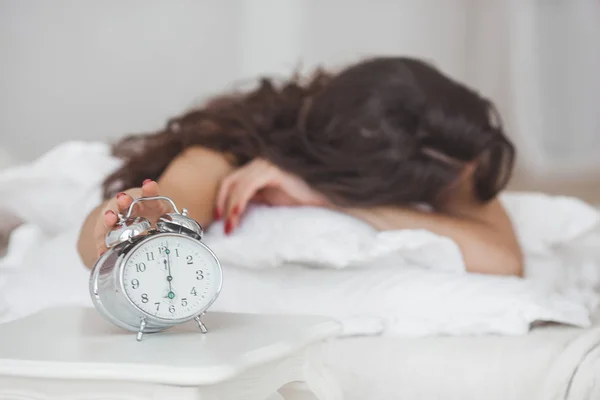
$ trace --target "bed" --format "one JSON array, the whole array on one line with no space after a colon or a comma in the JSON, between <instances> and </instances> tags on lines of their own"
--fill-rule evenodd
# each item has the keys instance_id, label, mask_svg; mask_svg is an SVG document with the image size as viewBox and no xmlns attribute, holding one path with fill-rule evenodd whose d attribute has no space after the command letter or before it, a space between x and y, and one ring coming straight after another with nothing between
<instances>
[{"instance_id":1,"label":"bed","mask_svg":"<svg viewBox=\"0 0 600 400\"><path fill-rule=\"evenodd\" d=\"M341 382L346 400L371 399L426 399L463 400L476 399L499 400L600 399L600 319L596 318L593 327L586 329L553 325L535 327L526 335L509 337L490 335L473 337L467 336L413 338L366 337L341 339L325 344L323 350L325 361Z\"/></svg>"},{"instance_id":2,"label":"bed","mask_svg":"<svg viewBox=\"0 0 600 400\"><path fill-rule=\"evenodd\" d=\"M376 233L350 219L315 209L302 211L255 209L232 238L220 234L222 227L216 224L207 231L207 242L221 258L225 272L224 290L213 309L233 312L319 314L332 316L344 323L344 335L321 345L323 360L341 382L346 399L595 399L600 398L600 316L598 312L600 275L599 211L573 199L550 197L538 194L519 194L504 199L519 230L520 238L527 251L527 279L467 275L457 247L447 239L424 232L398 232ZM33 163L0 173L0 210L11 217L10 245L0 260L0 322L17 319L47 307L64 304L91 306L87 285L89 273L78 258L74 245L82 218L99 200L99 172L113 169L118 163L109 157L106 146L96 143L67 143ZM278 246L272 246L273 237L279 238ZM49 171L63 171L58 178Z\"/></svg>"},{"instance_id":3,"label":"bed","mask_svg":"<svg viewBox=\"0 0 600 400\"><path fill-rule=\"evenodd\" d=\"M415 337L403 337L381 334L349 334L322 344L321 349L324 362L341 384L345 400L382 399L488 399L518 400L549 399L590 400L600 398L600 318L595 316L591 327L583 328L551 323L539 324L523 335L439 335ZM85 291L72 287L73 279L63 280L67 285L60 286L61 274L51 281L56 284L52 291L72 291L69 295L59 299L39 290L45 274L41 278L35 269L24 273L3 274L4 294L12 297L13 310L3 310L3 319L10 320L33 313L38 309L60 304L88 304ZM83 273L77 279L85 287L86 277ZM26 306L22 306L25 298L30 298ZM38 298L32 299L35 293L40 293ZM16 288L23 294L17 295Z\"/></svg>"}]
</instances>

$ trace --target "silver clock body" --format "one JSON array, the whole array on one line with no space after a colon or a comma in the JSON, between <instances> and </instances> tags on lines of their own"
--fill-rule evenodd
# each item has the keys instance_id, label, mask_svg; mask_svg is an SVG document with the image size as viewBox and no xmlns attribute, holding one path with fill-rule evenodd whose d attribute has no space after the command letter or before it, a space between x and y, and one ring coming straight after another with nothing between
<instances>
[{"instance_id":1,"label":"silver clock body","mask_svg":"<svg viewBox=\"0 0 600 400\"><path fill-rule=\"evenodd\" d=\"M207 304L194 315L179 319L171 318L167 319L154 316L139 308L126 293L123 279L125 267L129 257L150 238L172 237L178 235L174 233L157 233L149 234L136 242L131 243L127 242L119 244L105 253L97 262L90 279L90 292L94 305L103 316L111 322L124 329L134 332L139 331L141 318L146 318L145 333L156 332L191 320L205 312L214 302L218 298L222 285L222 270L217 257L208 247L198 240L197 245L202 246L207 253L213 256L215 262L218 266L219 274L213 278L218 286L215 294L209 300Z\"/></svg>"},{"instance_id":2,"label":"silver clock body","mask_svg":"<svg viewBox=\"0 0 600 400\"><path fill-rule=\"evenodd\" d=\"M195 319L202 332L206 334L206 329L200 318L219 296L222 285L222 268L217 257L211 249L201 242L202 230L198 223L187 216L187 212L163 215L159 220L156 228L151 228L147 221L140 217L130 218L133 203L128 214L107 237L108 249L96 262L92 270L89 283L89 290L94 306L105 319L123 329L133 332L138 332L138 342L143 334L161 331ZM150 304L141 304L138 298L134 299L133 290L141 287L154 290L151 301L158 299L156 313L149 309ZM152 253L152 262L135 264L140 258L143 251ZM169 295L162 298L156 295L156 287L162 288L164 284ZM195 283L194 277L203 279L189 293L190 280ZM170 199L158 196L153 198L142 198L137 201L159 199L167 199L176 208ZM163 301L170 312L157 312ZM193 269L202 268L195 271L180 272L194 262ZM142 264L144 273L147 269L151 274L140 275L138 267ZM149 294L143 293L142 303L149 303ZM180 261L172 265L172 258L176 255ZM172 282L179 285L177 290L171 287ZM179 301L177 314L174 301ZM183 297L181 293L178 289L183 289ZM158 256L155 260L155 250Z\"/></svg>"}]
</instances>

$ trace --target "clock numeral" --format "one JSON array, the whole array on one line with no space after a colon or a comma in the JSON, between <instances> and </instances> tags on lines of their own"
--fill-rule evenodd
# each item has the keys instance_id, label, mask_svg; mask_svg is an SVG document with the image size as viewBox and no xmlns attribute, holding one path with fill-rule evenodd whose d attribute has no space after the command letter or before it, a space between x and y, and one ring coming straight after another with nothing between
<instances>
[{"instance_id":1,"label":"clock numeral","mask_svg":"<svg viewBox=\"0 0 600 400\"><path fill-rule=\"evenodd\" d=\"M190 294L191 294L195 296L197 296L197 293L195 287L192 287L191 292L190 290Z\"/></svg>"},{"instance_id":2,"label":"clock numeral","mask_svg":"<svg viewBox=\"0 0 600 400\"><path fill-rule=\"evenodd\" d=\"M137 289L139 286L139 280L137 279L133 279L131 282L132 287L133 289Z\"/></svg>"},{"instance_id":3,"label":"clock numeral","mask_svg":"<svg viewBox=\"0 0 600 400\"><path fill-rule=\"evenodd\" d=\"M163 245L162 247L161 245L158 249L159 253L159 255L162 254L162 253L164 249Z\"/></svg>"},{"instance_id":4,"label":"clock numeral","mask_svg":"<svg viewBox=\"0 0 600 400\"><path fill-rule=\"evenodd\" d=\"M147 303L149 301L148 297L149 296L145 293L141 295L142 303Z\"/></svg>"},{"instance_id":5,"label":"clock numeral","mask_svg":"<svg viewBox=\"0 0 600 400\"><path fill-rule=\"evenodd\" d=\"M176 257L179 257L179 252L177 248L175 249Z\"/></svg>"},{"instance_id":6,"label":"clock numeral","mask_svg":"<svg viewBox=\"0 0 600 400\"><path fill-rule=\"evenodd\" d=\"M193 264L193 257L190 255L189 254L186 258L187 260L187 264Z\"/></svg>"},{"instance_id":7,"label":"clock numeral","mask_svg":"<svg viewBox=\"0 0 600 400\"><path fill-rule=\"evenodd\" d=\"M181 304L183 307L187 306L188 303L186 298L182 298L181 300Z\"/></svg>"},{"instance_id":8,"label":"clock numeral","mask_svg":"<svg viewBox=\"0 0 600 400\"><path fill-rule=\"evenodd\" d=\"M149 254L147 251L146 255L147 257L147 261L154 261L154 256L153 252L149 252Z\"/></svg>"},{"instance_id":9,"label":"clock numeral","mask_svg":"<svg viewBox=\"0 0 600 400\"><path fill-rule=\"evenodd\" d=\"M136 268L136 272L144 272L146 270L146 266L142 261L141 263L137 263L135 264Z\"/></svg>"},{"instance_id":10,"label":"clock numeral","mask_svg":"<svg viewBox=\"0 0 600 400\"><path fill-rule=\"evenodd\" d=\"M156 305L156 311L159 311L160 303L161 302L157 302L153 303Z\"/></svg>"},{"instance_id":11,"label":"clock numeral","mask_svg":"<svg viewBox=\"0 0 600 400\"><path fill-rule=\"evenodd\" d=\"M195 278L198 280L203 280L204 278L203 271L201 270L197 270L196 273L197 277Z\"/></svg>"},{"instance_id":12,"label":"clock numeral","mask_svg":"<svg viewBox=\"0 0 600 400\"><path fill-rule=\"evenodd\" d=\"M171 313L175 313L176 309L175 311L175 306L173 305L172 304L169 308L169 312Z\"/></svg>"}]
</instances>

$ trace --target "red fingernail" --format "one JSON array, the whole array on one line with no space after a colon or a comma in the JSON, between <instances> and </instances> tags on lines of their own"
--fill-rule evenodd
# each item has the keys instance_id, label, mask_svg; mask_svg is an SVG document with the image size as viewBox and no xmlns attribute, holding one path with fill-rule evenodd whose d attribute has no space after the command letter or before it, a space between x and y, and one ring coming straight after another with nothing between
<instances>
[{"instance_id":1,"label":"red fingernail","mask_svg":"<svg viewBox=\"0 0 600 400\"><path fill-rule=\"evenodd\" d=\"M225 234L229 235L231 233L232 229L232 224L231 220L228 219L225 224L225 229L224 227L225 233Z\"/></svg>"},{"instance_id":2,"label":"red fingernail","mask_svg":"<svg viewBox=\"0 0 600 400\"><path fill-rule=\"evenodd\" d=\"M123 192L121 192L117 194L116 197L118 198L122 196L124 196L127 194Z\"/></svg>"},{"instance_id":3,"label":"red fingernail","mask_svg":"<svg viewBox=\"0 0 600 400\"><path fill-rule=\"evenodd\" d=\"M147 179L143 181L143 185L144 185L153 181L151 179Z\"/></svg>"},{"instance_id":4,"label":"red fingernail","mask_svg":"<svg viewBox=\"0 0 600 400\"><path fill-rule=\"evenodd\" d=\"M219 208L215 208L214 213L214 218L215 220L219 220L221 217L221 213Z\"/></svg>"},{"instance_id":5,"label":"red fingernail","mask_svg":"<svg viewBox=\"0 0 600 400\"><path fill-rule=\"evenodd\" d=\"M115 211L109 210L108 209L105 213L105 217L106 216L110 215L108 214L117 215L113 212Z\"/></svg>"},{"instance_id":6,"label":"red fingernail","mask_svg":"<svg viewBox=\"0 0 600 400\"><path fill-rule=\"evenodd\" d=\"M101 256L107 252L105 251L101 251L99 255L100 256Z\"/></svg>"},{"instance_id":7,"label":"red fingernail","mask_svg":"<svg viewBox=\"0 0 600 400\"><path fill-rule=\"evenodd\" d=\"M234 215L237 215L238 214L240 209L239 205L235 205L232 211L233 216Z\"/></svg>"}]
</instances>

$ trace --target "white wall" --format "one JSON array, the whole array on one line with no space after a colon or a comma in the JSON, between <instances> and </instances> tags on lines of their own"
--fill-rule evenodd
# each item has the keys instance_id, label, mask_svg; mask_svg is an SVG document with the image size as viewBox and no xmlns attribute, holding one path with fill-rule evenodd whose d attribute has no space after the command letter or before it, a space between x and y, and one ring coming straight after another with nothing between
<instances>
[{"instance_id":1,"label":"white wall","mask_svg":"<svg viewBox=\"0 0 600 400\"><path fill-rule=\"evenodd\" d=\"M418 55L431 60L459 79L465 78L465 20L467 12L463 0L369 0L234 0L222 1L200 0L106 0L101 2L88 0L0 0L0 154L3 147L16 160L29 160L63 140L76 139L92 140L116 138L125 133L145 131L160 128L168 117L181 111L193 100L263 73L288 74L301 63L305 70L317 64L338 66L362 56L383 53Z\"/></svg>"},{"instance_id":2,"label":"white wall","mask_svg":"<svg viewBox=\"0 0 600 400\"><path fill-rule=\"evenodd\" d=\"M236 24L239 17L234 3L186 1L169 2L155 1L40 1L2 1L0 7L0 53L2 69L0 76L0 131L2 135L2 145L8 147L18 158L32 158L60 141L74 138L87 139L114 137L127 132L159 128L167 115L177 112L199 93L218 89L238 72L238 33L224 25L223 20Z\"/></svg>"}]
</instances>

